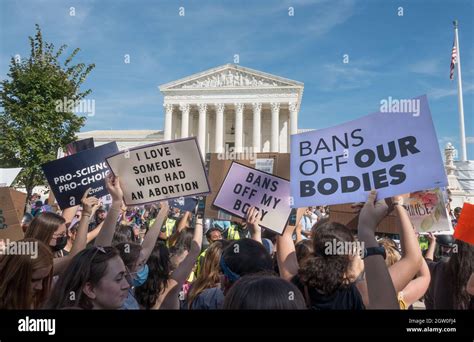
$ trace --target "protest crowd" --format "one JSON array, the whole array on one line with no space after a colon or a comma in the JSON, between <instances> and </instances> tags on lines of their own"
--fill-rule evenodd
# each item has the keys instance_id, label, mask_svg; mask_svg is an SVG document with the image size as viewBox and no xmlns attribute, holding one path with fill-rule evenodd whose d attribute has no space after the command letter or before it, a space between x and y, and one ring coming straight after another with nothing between
<instances>
[{"instance_id":1,"label":"protest crowd","mask_svg":"<svg viewBox=\"0 0 474 342\"><path fill-rule=\"evenodd\" d=\"M366 203L354 203L352 207L358 218L356 231L331 220L329 206L298 207L294 223L288 222L281 234L261 226L261 211L249 206L244 219L237 221L205 218L196 208L185 210L170 205L171 201L163 201L137 206L126 206L123 201L125 187L118 176L109 173L104 183L112 201L106 205L86 190L80 204L62 210L41 200L37 194L31 195L21 226L24 236L23 242L34 242L38 244L37 257L4 254L0 256L0 309L171 309L178 310L297 309L328 310L405 309L419 308L472 310L474 306L474 246L451 235L418 235L411 224L402 196L376 200L377 190L368 191ZM399 218L398 234L380 234L376 232L377 225L391 212ZM454 228L462 212L460 207L448 212ZM353 246L340 254L327 246Z\"/></svg>"}]
</instances>

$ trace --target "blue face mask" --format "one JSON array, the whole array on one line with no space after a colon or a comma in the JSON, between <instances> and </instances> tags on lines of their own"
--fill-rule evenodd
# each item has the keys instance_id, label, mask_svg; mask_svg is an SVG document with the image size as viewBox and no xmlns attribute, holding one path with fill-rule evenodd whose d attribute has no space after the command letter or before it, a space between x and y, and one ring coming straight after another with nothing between
<instances>
[{"instance_id":1,"label":"blue face mask","mask_svg":"<svg viewBox=\"0 0 474 342\"><path fill-rule=\"evenodd\" d=\"M145 264L141 269L141 270L137 272L132 282L132 286L134 287L138 287L144 284L148 277L148 275L149 269L147 264Z\"/></svg>"}]
</instances>

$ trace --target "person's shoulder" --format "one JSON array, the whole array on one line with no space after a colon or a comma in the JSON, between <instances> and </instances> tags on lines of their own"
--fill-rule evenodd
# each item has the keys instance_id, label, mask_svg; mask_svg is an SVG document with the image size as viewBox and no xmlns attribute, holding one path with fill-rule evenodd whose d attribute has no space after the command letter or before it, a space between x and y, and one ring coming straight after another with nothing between
<instances>
[{"instance_id":1,"label":"person's shoulder","mask_svg":"<svg viewBox=\"0 0 474 342\"><path fill-rule=\"evenodd\" d=\"M447 264L447 262L443 260L435 261L428 259L425 258L425 260L431 273L436 272L442 269L444 269Z\"/></svg>"},{"instance_id":2,"label":"person's shoulder","mask_svg":"<svg viewBox=\"0 0 474 342\"><path fill-rule=\"evenodd\" d=\"M339 298L340 305L342 305L346 309L358 310L365 309L363 302L362 297L355 283L352 283L347 286L342 287L337 291L337 295Z\"/></svg>"},{"instance_id":3,"label":"person's shoulder","mask_svg":"<svg viewBox=\"0 0 474 342\"><path fill-rule=\"evenodd\" d=\"M123 310L139 310L140 308L140 307L134 295L134 292L132 288L131 287L128 291L128 295L122 307Z\"/></svg>"},{"instance_id":4,"label":"person's shoulder","mask_svg":"<svg viewBox=\"0 0 474 342\"><path fill-rule=\"evenodd\" d=\"M222 307L224 300L224 295L222 290L217 287L207 289L197 296L192 305L192 309L202 310L219 309Z\"/></svg>"}]
</instances>

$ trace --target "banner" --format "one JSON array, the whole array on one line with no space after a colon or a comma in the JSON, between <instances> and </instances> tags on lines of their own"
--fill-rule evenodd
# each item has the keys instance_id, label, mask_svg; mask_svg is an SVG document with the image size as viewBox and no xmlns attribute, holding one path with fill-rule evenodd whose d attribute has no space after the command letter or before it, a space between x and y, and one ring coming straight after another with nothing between
<instances>
[{"instance_id":1,"label":"banner","mask_svg":"<svg viewBox=\"0 0 474 342\"><path fill-rule=\"evenodd\" d=\"M248 210L252 206L257 208L261 214L261 226L281 234L286 226L291 212L290 201L290 184L288 180L233 162L221 187L214 201L214 206L218 207L244 219Z\"/></svg>"},{"instance_id":2,"label":"banner","mask_svg":"<svg viewBox=\"0 0 474 342\"><path fill-rule=\"evenodd\" d=\"M99 197L108 194L104 180L108 171L108 166L105 162L106 157L117 152L118 148L116 142L112 142L92 149L85 150L69 156L46 163L42 165L43 170L60 208L63 209L79 205L82 197L87 188L91 187L92 189L90 194Z\"/></svg>"},{"instance_id":3,"label":"banner","mask_svg":"<svg viewBox=\"0 0 474 342\"><path fill-rule=\"evenodd\" d=\"M119 176L124 196L124 201L127 206L143 204L182 197L208 194L210 189L201 154L196 138L193 137L143 146L120 152L106 159L114 175Z\"/></svg>"},{"instance_id":4,"label":"banner","mask_svg":"<svg viewBox=\"0 0 474 342\"><path fill-rule=\"evenodd\" d=\"M378 199L400 194L446 186L447 180L426 96L422 96L408 101L414 101L419 110L415 113L379 112L335 127L293 135L291 141L291 192L295 207L349 203L366 201L368 192L372 189L378 190Z\"/></svg>"},{"instance_id":5,"label":"banner","mask_svg":"<svg viewBox=\"0 0 474 342\"><path fill-rule=\"evenodd\" d=\"M409 198L404 198L404 206L408 213L411 222L417 232L422 233L446 231L452 233L453 229L448 214L441 189L437 188L436 189L416 192L410 194Z\"/></svg>"}]
</instances>

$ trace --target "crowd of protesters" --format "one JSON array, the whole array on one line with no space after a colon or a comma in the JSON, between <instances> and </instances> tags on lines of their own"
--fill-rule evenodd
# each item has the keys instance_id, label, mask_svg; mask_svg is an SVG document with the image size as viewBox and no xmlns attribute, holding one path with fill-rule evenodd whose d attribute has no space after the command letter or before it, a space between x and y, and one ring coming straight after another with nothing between
<instances>
[{"instance_id":1,"label":"crowd of protesters","mask_svg":"<svg viewBox=\"0 0 474 342\"><path fill-rule=\"evenodd\" d=\"M183 211L170 207L167 201L141 207L127 208L122 201L123 195L119 178L109 175L105 183L112 200L106 207L98 199L85 193L80 206L60 211L33 195L22 223L25 238L19 242L38 244L37 255L0 255L0 309L179 309L183 310L244 309L305 309L320 310L413 309L416 303L429 309L474 309L474 246L448 235L428 236L428 249L422 250L419 237L413 229L401 196L392 197L390 206L383 200L376 200L376 191L369 192L366 202L353 205L358 214L358 229L354 232L344 225L329 220L329 209L323 206L297 209L296 224L288 225L281 236L261 227L258 209L250 208L243 222L204 220L196 211ZM381 237L376 232L377 226L391 209L399 217L398 235ZM357 247L344 252L328 247L336 244ZM452 219L455 225L460 213L460 208L455 208Z\"/></svg>"}]
</instances>

